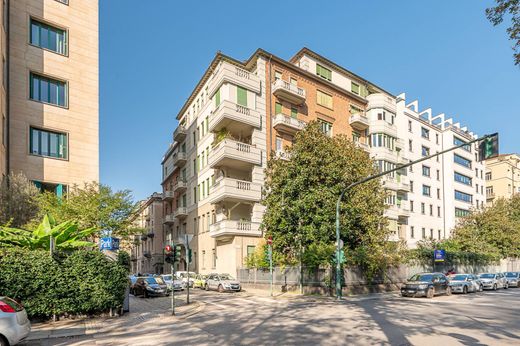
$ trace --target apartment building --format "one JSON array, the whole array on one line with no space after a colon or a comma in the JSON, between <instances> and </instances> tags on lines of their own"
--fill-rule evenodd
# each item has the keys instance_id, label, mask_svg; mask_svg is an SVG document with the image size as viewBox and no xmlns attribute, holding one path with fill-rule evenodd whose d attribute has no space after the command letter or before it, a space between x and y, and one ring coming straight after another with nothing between
<instances>
[{"instance_id":1,"label":"apartment building","mask_svg":"<svg viewBox=\"0 0 520 346\"><path fill-rule=\"evenodd\" d=\"M4 173L8 171L22 172L42 190L53 191L59 195L64 194L71 185L99 180L98 98L98 1L38 0L3 1L4 23L2 34L2 46L7 35L9 44L6 55L3 47L4 78L8 70L8 86L3 89L1 98L4 143L0 148L0 154L8 157L0 163L0 168ZM7 91L7 108L3 101Z\"/></svg>"},{"instance_id":2,"label":"apartment building","mask_svg":"<svg viewBox=\"0 0 520 346\"><path fill-rule=\"evenodd\" d=\"M165 242L163 228L163 195L160 193L154 193L147 199L140 202L140 206L135 216L133 226L144 230L143 234L134 236L134 245L131 250L131 267L132 273L148 273L161 274L165 272L169 272L169 266L164 264L164 244Z\"/></svg>"},{"instance_id":3,"label":"apartment building","mask_svg":"<svg viewBox=\"0 0 520 346\"><path fill-rule=\"evenodd\" d=\"M520 156L517 154L503 154L494 158L486 160L486 170L485 177L487 202L493 203L492 202L499 198L510 198L516 193L520 193Z\"/></svg>"}]
</instances>

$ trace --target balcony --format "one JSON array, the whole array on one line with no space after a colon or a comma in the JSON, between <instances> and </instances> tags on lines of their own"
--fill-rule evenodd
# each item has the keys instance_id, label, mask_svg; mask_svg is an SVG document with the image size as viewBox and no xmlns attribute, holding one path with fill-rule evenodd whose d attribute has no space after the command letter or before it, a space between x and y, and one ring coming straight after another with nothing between
<instances>
[{"instance_id":1,"label":"balcony","mask_svg":"<svg viewBox=\"0 0 520 346\"><path fill-rule=\"evenodd\" d=\"M168 214L166 215L165 215L164 219L164 223L167 224L171 224L175 223L175 218L173 214Z\"/></svg>"},{"instance_id":2,"label":"balcony","mask_svg":"<svg viewBox=\"0 0 520 346\"><path fill-rule=\"evenodd\" d=\"M376 160L382 160L390 162L396 162L397 160L397 153L385 147L376 147L372 146L370 150L372 157Z\"/></svg>"},{"instance_id":3,"label":"balcony","mask_svg":"<svg viewBox=\"0 0 520 346\"><path fill-rule=\"evenodd\" d=\"M398 137L397 128L395 125L391 124L384 120L374 120L376 121L372 121L369 128L369 132L372 134L373 133L384 133L396 138Z\"/></svg>"},{"instance_id":4,"label":"balcony","mask_svg":"<svg viewBox=\"0 0 520 346\"><path fill-rule=\"evenodd\" d=\"M493 192L488 192L486 195L487 200L488 199L492 199L495 198L495 193Z\"/></svg>"},{"instance_id":5,"label":"balcony","mask_svg":"<svg viewBox=\"0 0 520 346\"><path fill-rule=\"evenodd\" d=\"M174 191L164 191L163 196L163 200L173 200L174 198Z\"/></svg>"},{"instance_id":6,"label":"balcony","mask_svg":"<svg viewBox=\"0 0 520 346\"><path fill-rule=\"evenodd\" d=\"M223 83L229 83L241 86L256 93L260 93L260 78L256 75L249 72L241 68L231 64L223 62L217 67L209 85L209 92L210 98Z\"/></svg>"},{"instance_id":7,"label":"balcony","mask_svg":"<svg viewBox=\"0 0 520 346\"><path fill-rule=\"evenodd\" d=\"M275 153L275 157L282 160L289 161L291 157L289 153L284 150L277 150Z\"/></svg>"},{"instance_id":8,"label":"balcony","mask_svg":"<svg viewBox=\"0 0 520 346\"><path fill-rule=\"evenodd\" d=\"M397 191L404 192L410 192L410 184L406 181L401 181L397 183Z\"/></svg>"},{"instance_id":9,"label":"balcony","mask_svg":"<svg viewBox=\"0 0 520 346\"><path fill-rule=\"evenodd\" d=\"M254 165L260 165L262 159L261 150L248 144L228 139L224 139L213 148L210 154L209 161L210 168L216 168L224 166L227 167L245 170L249 169Z\"/></svg>"},{"instance_id":10,"label":"balcony","mask_svg":"<svg viewBox=\"0 0 520 346\"><path fill-rule=\"evenodd\" d=\"M300 105L304 103L306 99L306 93L304 89L285 81L278 79L272 85L272 91L275 96L286 100L295 105Z\"/></svg>"},{"instance_id":11,"label":"balcony","mask_svg":"<svg viewBox=\"0 0 520 346\"><path fill-rule=\"evenodd\" d=\"M258 202L261 198L261 186L262 185L246 181L229 178L223 178L222 180L216 181L212 188L210 196L210 203L217 203L223 200L237 202L243 201Z\"/></svg>"},{"instance_id":12,"label":"balcony","mask_svg":"<svg viewBox=\"0 0 520 346\"><path fill-rule=\"evenodd\" d=\"M349 123L353 129L359 130L362 131L366 130L369 126L369 121L367 117L363 114L362 113L358 113L356 114L352 114L349 120Z\"/></svg>"},{"instance_id":13,"label":"balcony","mask_svg":"<svg viewBox=\"0 0 520 346\"><path fill-rule=\"evenodd\" d=\"M173 189L173 191L176 193L182 193L186 191L187 187L187 182L184 180L180 180L180 179L174 184Z\"/></svg>"},{"instance_id":14,"label":"balcony","mask_svg":"<svg viewBox=\"0 0 520 346\"><path fill-rule=\"evenodd\" d=\"M215 238L220 237L248 236L254 237L258 237L262 236L262 232L260 230L260 223L247 221L229 220L224 220L210 225L210 236Z\"/></svg>"},{"instance_id":15,"label":"balcony","mask_svg":"<svg viewBox=\"0 0 520 346\"><path fill-rule=\"evenodd\" d=\"M389 205L387 209L385 210L384 215L386 217L389 219L394 220L398 220L399 216L399 208L395 205Z\"/></svg>"},{"instance_id":16,"label":"balcony","mask_svg":"<svg viewBox=\"0 0 520 346\"><path fill-rule=\"evenodd\" d=\"M186 218L188 215L187 208L185 207L178 207L173 213L173 217L180 220Z\"/></svg>"},{"instance_id":17,"label":"balcony","mask_svg":"<svg viewBox=\"0 0 520 346\"><path fill-rule=\"evenodd\" d=\"M239 105L230 101L225 100L213 111L209 121L209 131L216 132L224 128L233 133L240 133L249 132L254 128L260 128L261 124L261 117L259 112L255 110Z\"/></svg>"},{"instance_id":18,"label":"balcony","mask_svg":"<svg viewBox=\"0 0 520 346\"><path fill-rule=\"evenodd\" d=\"M182 167L186 164L187 160L187 156L185 152L176 152L178 153L174 154L173 161L174 165L178 167Z\"/></svg>"},{"instance_id":19,"label":"balcony","mask_svg":"<svg viewBox=\"0 0 520 346\"><path fill-rule=\"evenodd\" d=\"M398 189L399 184L395 178L388 175L382 177L381 181L384 188L387 189L395 191L399 190Z\"/></svg>"},{"instance_id":20,"label":"balcony","mask_svg":"<svg viewBox=\"0 0 520 346\"><path fill-rule=\"evenodd\" d=\"M392 113L396 114L396 104L395 99L384 94L380 93L376 93L367 96L368 104L368 109L378 108L382 108L387 110Z\"/></svg>"},{"instance_id":21,"label":"balcony","mask_svg":"<svg viewBox=\"0 0 520 346\"><path fill-rule=\"evenodd\" d=\"M362 149L367 152L370 152L370 146L368 144L360 142L361 141L356 141L355 144L357 147Z\"/></svg>"},{"instance_id":22,"label":"balcony","mask_svg":"<svg viewBox=\"0 0 520 346\"><path fill-rule=\"evenodd\" d=\"M292 135L301 130L306 126L306 122L297 119L283 114L276 114L273 118L273 127L279 131L288 133Z\"/></svg>"},{"instance_id":23,"label":"balcony","mask_svg":"<svg viewBox=\"0 0 520 346\"><path fill-rule=\"evenodd\" d=\"M180 143L185 140L186 136L187 136L187 132L186 128L182 125L178 125L174 132L173 137L174 141Z\"/></svg>"}]
</instances>

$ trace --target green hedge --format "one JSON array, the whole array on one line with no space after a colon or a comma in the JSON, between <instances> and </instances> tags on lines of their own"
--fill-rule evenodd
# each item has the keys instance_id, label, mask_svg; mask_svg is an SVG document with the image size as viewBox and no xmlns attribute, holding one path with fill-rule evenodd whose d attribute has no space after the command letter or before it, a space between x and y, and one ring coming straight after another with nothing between
<instances>
[{"instance_id":1,"label":"green hedge","mask_svg":"<svg viewBox=\"0 0 520 346\"><path fill-rule=\"evenodd\" d=\"M0 296L4 295L21 301L31 318L48 318L54 315L94 314L104 312L112 308L121 307L124 299L124 293L128 283L128 273L126 268L97 251L76 251L69 254L55 254L52 258L47 251L14 248L0 250Z\"/></svg>"}]
</instances>

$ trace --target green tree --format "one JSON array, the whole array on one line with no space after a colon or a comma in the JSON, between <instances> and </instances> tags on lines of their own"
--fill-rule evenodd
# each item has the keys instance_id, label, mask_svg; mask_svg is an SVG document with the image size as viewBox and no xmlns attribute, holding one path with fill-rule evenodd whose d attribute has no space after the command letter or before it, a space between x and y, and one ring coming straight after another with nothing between
<instances>
[{"instance_id":1,"label":"green tree","mask_svg":"<svg viewBox=\"0 0 520 346\"><path fill-rule=\"evenodd\" d=\"M39 193L38 189L21 173L17 174L11 173L1 179L0 186L0 225L8 224L13 227L20 227L34 218L38 213L38 204L37 200Z\"/></svg>"},{"instance_id":2,"label":"green tree","mask_svg":"<svg viewBox=\"0 0 520 346\"><path fill-rule=\"evenodd\" d=\"M506 30L510 40L513 42L514 60L516 65L520 65L520 0L496 0L496 7L486 8L486 15L489 21L495 26L499 25L504 21L504 17L509 15L511 18L511 25Z\"/></svg>"},{"instance_id":3,"label":"green tree","mask_svg":"<svg viewBox=\"0 0 520 346\"><path fill-rule=\"evenodd\" d=\"M138 204L133 202L132 196L129 190L117 191L115 192L108 186L95 183L85 183L82 189L77 186L72 187L65 198L61 198L51 193L45 193L41 195L40 200L41 215L50 214L59 222L63 222L67 220L76 220L80 228L94 228L106 234L110 234L116 236L126 239L136 231L131 227L132 217L138 208Z\"/></svg>"},{"instance_id":4,"label":"green tree","mask_svg":"<svg viewBox=\"0 0 520 346\"><path fill-rule=\"evenodd\" d=\"M19 247L31 249L42 249L49 250L52 236L56 249L68 250L86 247L91 247L96 245L95 244L84 240L97 231L96 228L80 229L75 221L66 221L59 224L51 217L45 215L42 222L32 231L21 229L6 227L0 227L0 247Z\"/></svg>"},{"instance_id":5,"label":"green tree","mask_svg":"<svg viewBox=\"0 0 520 346\"><path fill-rule=\"evenodd\" d=\"M274 251L278 252L285 263L294 264L299 261L300 243L305 249L319 248L323 258L306 255L310 262L318 263L331 260L328 249L335 241L335 211L336 201L342 190L350 184L377 172L374 163L364 151L356 147L354 143L344 135L329 137L323 134L317 122L311 122L305 129L296 135L294 144L287 150L291 159L287 161L275 158L273 154L267 165L264 203L267 208L262 226L267 236L272 236ZM352 264L361 265L372 274L390 264L395 260L387 250L390 245L387 241L389 234L386 220L383 215L385 193L378 180L373 180L352 190L341 203L341 237L345 244L345 251Z\"/></svg>"}]
</instances>

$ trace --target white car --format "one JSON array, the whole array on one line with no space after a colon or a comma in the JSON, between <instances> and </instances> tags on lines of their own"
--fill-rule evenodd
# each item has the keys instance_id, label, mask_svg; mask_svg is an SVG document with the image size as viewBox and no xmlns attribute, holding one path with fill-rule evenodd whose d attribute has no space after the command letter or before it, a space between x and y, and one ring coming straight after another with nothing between
<instances>
[{"instance_id":1,"label":"white car","mask_svg":"<svg viewBox=\"0 0 520 346\"><path fill-rule=\"evenodd\" d=\"M163 274L161 275L160 275L165 282L167 286L169 291L173 290L178 291L182 291L184 288L184 283L180 280L177 279L173 280L173 276L170 274Z\"/></svg>"},{"instance_id":2,"label":"white car","mask_svg":"<svg viewBox=\"0 0 520 346\"><path fill-rule=\"evenodd\" d=\"M0 296L0 346L15 345L27 337L31 329L30 321L28 319L27 314L23 306L19 304L15 301L9 298Z\"/></svg>"},{"instance_id":3,"label":"white car","mask_svg":"<svg viewBox=\"0 0 520 346\"><path fill-rule=\"evenodd\" d=\"M482 283L484 289L496 290L501 288L508 289L508 282L504 275L501 273L480 273L479 277Z\"/></svg>"},{"instance_id":4,"label":"white car","mask_svg":"<svg viewBox=\"0 0 520 346\"><path fill-rule=\"evenodd\" d=\"M185 287L188 285L188 281L189 283L189 287L193 287L194 282L196 277L196 273L192 272L184 271L178 271L176 272L175 273L176 277L184 283ZM189 278L188 280L188 276L189 274Z\"/></svg>"}]
</instances>

